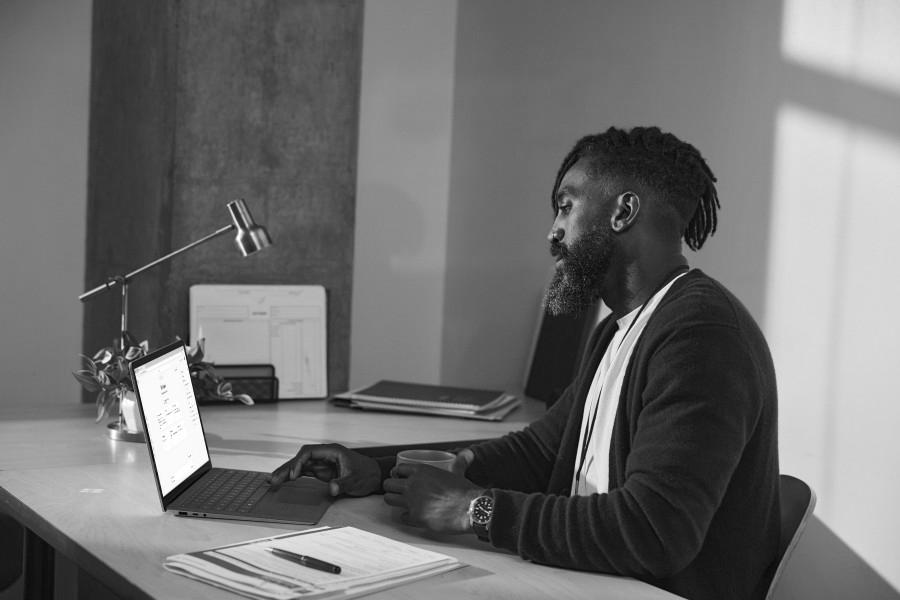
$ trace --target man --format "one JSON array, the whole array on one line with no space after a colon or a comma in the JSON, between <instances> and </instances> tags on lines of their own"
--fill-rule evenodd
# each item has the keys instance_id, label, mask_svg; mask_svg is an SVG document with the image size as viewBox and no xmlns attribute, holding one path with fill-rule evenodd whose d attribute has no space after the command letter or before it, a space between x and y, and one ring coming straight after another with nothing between
<instances>
[{"instance_id":1,"label":"man","mask_svg":"<svg viewBox=\"0 0 900 600\"><path fill-rule=\"evenodd\" d=\"M361 495L384 490L386 503L403 508L406 521L436 531L470 533L537 563L632 576L691 599L763 598L779 539L777 409L774 369L765 340L749 313L724 287L698 270L689 270L682 252L682 239L696 251L716 229L718 201L712 173L696 148L655 127L608 131L580 139L559 168L551 199L555 217L549 238L557 269L546 296L547 310L557 313L583 309L601 298L614 313L597 327L575 380L541 419L519 432L459 451L453 473L407 465L395 467L385 481L390 466L334 445L306 447L272 474L274 483L308 473L331 482L333 493Z\"/></svg>"}]
</instances>

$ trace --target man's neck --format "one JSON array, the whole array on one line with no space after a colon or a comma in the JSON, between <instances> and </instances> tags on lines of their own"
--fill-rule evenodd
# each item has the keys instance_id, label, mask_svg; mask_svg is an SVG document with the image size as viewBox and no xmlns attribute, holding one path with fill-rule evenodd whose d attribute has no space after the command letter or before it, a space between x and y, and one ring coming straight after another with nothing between
<instances>
[{"instance_id":1,"label":"man's neck","mask_svg":"<svg viewBox=\"0 0 900 600\"><path fill-rule=\"evenodd\" d=\"M619 319L646 302L678 272L682 269L686 270L689 266L684 256L680 254L667 257L663 260L645 261L641 262L637 261L625 266L621 271L615 274L611 273L615 280L610 282L609 288L603 296L604 301Z\"/></svg>"}]
</instances>

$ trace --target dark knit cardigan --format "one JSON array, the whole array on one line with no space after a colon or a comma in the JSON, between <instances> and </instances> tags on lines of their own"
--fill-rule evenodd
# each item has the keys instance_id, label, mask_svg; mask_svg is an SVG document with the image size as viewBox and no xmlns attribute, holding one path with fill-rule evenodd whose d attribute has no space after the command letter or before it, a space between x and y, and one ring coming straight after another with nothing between
<instances>
[{"instance_id":1,"label":"dark knit cardigan","mask_svg":"<svg viewBox=\"0 0 900 600\"><path fill-rule=\"evenodd\" d=\"M614 319L608 318L597 327L576 379L542 418L521 431L473 447L475 458L466 477L491 489L495 503L489 542L537 563L632 576L693 600L763 597L767 569L775 557L779 536L777 402L774 368L763 334L742 304L720 284L696 269L675 282L652 315L635 347L627 369L613 429L609 461L609 493L586 496L569 496L585 399L597 366L614 332Z\"/></svg>"}]
</instances>

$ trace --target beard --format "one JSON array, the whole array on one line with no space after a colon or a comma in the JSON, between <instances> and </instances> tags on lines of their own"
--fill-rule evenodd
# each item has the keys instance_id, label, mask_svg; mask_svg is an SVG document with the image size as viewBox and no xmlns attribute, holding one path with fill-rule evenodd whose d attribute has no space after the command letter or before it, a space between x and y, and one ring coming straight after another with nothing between
<instances>
[{"instance_id":1,"label":"beard","mask_svg":"<svg viewBox=\"0 0 900 600\"><path fill-rule=\"evenodd\" d=\"M613 235L610 229L605 227L597 227L578 240L570 247L563 243L553 241L549 252L555 257L561 257L562 261L557 266L544 298L544 308L550 315L576 314L589 308L600 299L602 285L614 255L615 245Z\"/></svg>"}]
</instances>

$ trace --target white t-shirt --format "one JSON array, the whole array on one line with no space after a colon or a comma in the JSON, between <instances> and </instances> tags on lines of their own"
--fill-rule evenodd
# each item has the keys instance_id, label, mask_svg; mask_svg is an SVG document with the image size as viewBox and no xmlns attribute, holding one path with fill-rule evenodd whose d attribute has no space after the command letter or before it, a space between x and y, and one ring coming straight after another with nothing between
<instances>
[{"instance_id":1,"label":"white t-shirt","mask_svg":"<svg viewBox=\"0 0 900 600\"><path fill-rule=\"evenodd\" d=\"M608 346L597 369L585 402L572 485L572 495L587 495L607 492L609 481L609 452L613 427L625 374L633 350L646 324L662 299L675 281L686 273L682 273L675 277L649 299L642 310L638 307L617 321L618 329Z\"/></svg>"}]
</instances>

